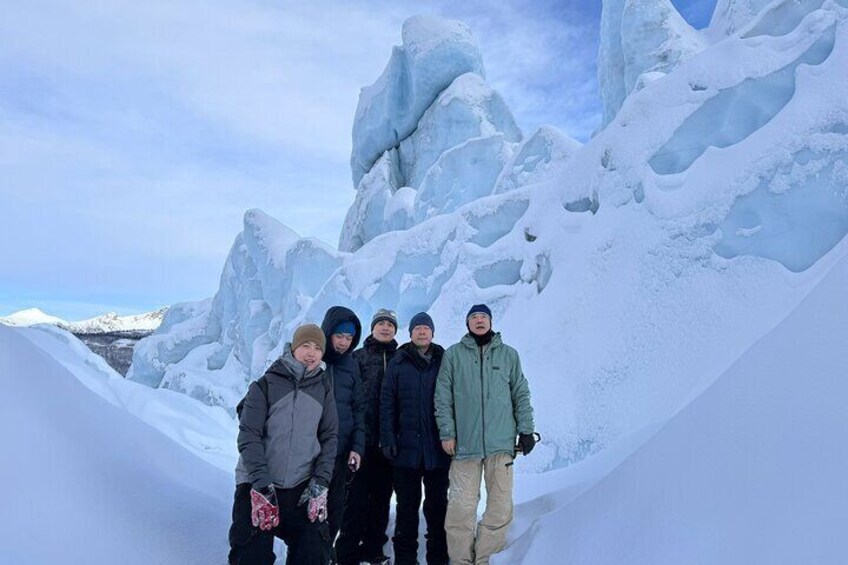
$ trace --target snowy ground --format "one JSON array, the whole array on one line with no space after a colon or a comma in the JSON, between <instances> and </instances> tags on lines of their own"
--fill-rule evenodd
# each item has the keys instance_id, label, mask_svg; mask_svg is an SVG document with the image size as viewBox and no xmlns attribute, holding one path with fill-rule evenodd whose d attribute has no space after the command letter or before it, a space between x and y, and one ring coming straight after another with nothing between
<instances>
[{"instance_id":1,"label":"snowy ground","mask_svg":"<svg viewBox=\"0 0 848 565\"><path fill-rule=\"evenodd\" d=\"M510 535L511 547L492 563L647 564L747 564L760 563L827 564L846 563L848 543L843 531L848 519L848 452L842 447L848 434L848 380L848 302L844 293L848 287L848 249L845 240L837 252L843 258L794 312L751 348L705 391L678 413L649 440L599 481L597 474L616 461L615 449L625 453L642 438L621 441L616 448L566 469L537 476L517 475L517 499L521 499Z\"/></svg>"},{"instance_id":2,"label":"snowy ground","mask_svg":"<svg viewBox=\"0 0 848 565\"><path fill-rule=\"evenodd\" d=\"M210 465L144 422L99 395L108 393L105 387L97 394L82 384L65 366L25 335L24 331L0 326L0 377L4 394L0 397L0 437L5 453L0 472L4 509L0 523L0 562L19 565L39 565L52 563L193 564L221 563L226 550L226 532L233 488L231 475Z\"/></svg>"}]
</instances>

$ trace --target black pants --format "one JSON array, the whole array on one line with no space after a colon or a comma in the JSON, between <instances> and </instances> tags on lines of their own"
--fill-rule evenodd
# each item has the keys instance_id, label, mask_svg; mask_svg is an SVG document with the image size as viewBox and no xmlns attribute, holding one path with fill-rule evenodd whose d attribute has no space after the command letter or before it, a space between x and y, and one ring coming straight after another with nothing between
<instances>
[{"instance_id":1,"label":"black pants","mask_svg":"<svg viewBox=\"0 0 848 565\"><path fill-rule=\"evenodd\" d=\"M445 469L426 470L394 467L394 482L397 502L395 534L393 538L395 565L413 565L417 564L418 542L419 508L421 504L422 490L422 480L424 487L424 496L423 511L427 526L426 541L427 564L432 565L444 565L448 563L448 556L445 530L444 526L448 500L449 470Z\"/></svg>"},{"instance_id":2,"label":"black pants","mask_svg":"<svg viewBox=\"0 0 848 565\"><path fill-rule=\"evenodd\" d=\"M351 477L351 472L348 467L348 454L347 454L336 459L333 475L329 488L328 495L328 522L331 541L335 539L340 528L345 509L349 486L349 481Z\"/></svg>"},{"instance_id":3,"label":"black pants","mask_svg":"<svg viewBox=\"0 0 848 565\"><path fill-rule=\"evenodd\" d=\"M386 533L389 519L389 511L392 492L392 469L377 446L368 446L359 471L355 473L349 490L347 504L342 522L340 534L335 546L337 562L341 565L358 564L360 560L370 561L383 554L383 547L388 540Z\"/></svg>"},{"instance_id":4,"label":"black pants","mask_svg":"<svg viewBox=\"0 0 848 565\"><path fill-rule=\"evenodd\" d=\"M309 522L307 515L306 505L297 506L298 499L309 482L305 482L291 489L276 489L276 493L280 516L280 524L272 531L263 531L252 525L251 514L250 483L241 484L236 487L231 528L229 534L230 547L229 565L271 565L277 560L273 550L274 536L281 538L288 545L286 565L325 565L329 562L330 546L329 529L327 523Z\"/></svg>"}]
</instances>

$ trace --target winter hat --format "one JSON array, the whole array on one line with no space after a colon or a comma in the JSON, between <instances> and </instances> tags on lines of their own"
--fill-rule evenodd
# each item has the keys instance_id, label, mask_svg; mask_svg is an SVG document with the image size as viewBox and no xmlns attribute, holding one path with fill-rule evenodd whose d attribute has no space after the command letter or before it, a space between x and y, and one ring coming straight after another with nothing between
<instances>
[{"instance_id":1,"label":"winter hat","mask_svg":"<svg viewBox=\"0 0 848 565\"><path fill-rule=\"evenodd\" d=\"M424 325L429 327L434 334L435 332L434 324L431 317L425 312L419 312L412 317L409 324L409 332L411 337L414 328L421 325Z\"/></svg>"},{"instance_id":2,"label":"winter hat","mask_svg":"<svg viewBox=\"0 0 848 565\"><path fill-rule=\"evenodd\" d=\"M333 329L332 334L348 334L352 336L356 334L356 328L353 322L349 321L346 321L339 324Z\"/></svg>"},{"instance_id":3,"label":"winter hat","mask_svg":"<svg viewBox=\"0 0 848 565\"><path fill-rule=\"evenodd\" d=\"M388 321L394 325L396 332L398 328L398 323L396 313L390 310L381 308L377 311L372 319L371 326L371 330L373 331L375 325L381 321Z\"/></svg>"},{"instance_id":4,"label":"winter hat","mask_svg":"<svg viewBox=\"0 0 848 565\"><path fill-rule=\"evenodd\" d=\"M300 346L310 341L316 343L322 351L326 351L326 343L324 334L320 327L314 324L306 324L297 328L293 336L291 348L293 352Z\"/></svg>"},{"instance_id":5,"label":"winter hat","mask_svg":"<svg viewBox=\"0 0 848 565\"><path fill-rule=\"evenodd\" d=\"M471 316L478 313L482 313L486 315L491 321L492 317L491 311L487 305L483 304L476 304L471 307L466 316L466 324Z\"/></svg>"}]
</instances>

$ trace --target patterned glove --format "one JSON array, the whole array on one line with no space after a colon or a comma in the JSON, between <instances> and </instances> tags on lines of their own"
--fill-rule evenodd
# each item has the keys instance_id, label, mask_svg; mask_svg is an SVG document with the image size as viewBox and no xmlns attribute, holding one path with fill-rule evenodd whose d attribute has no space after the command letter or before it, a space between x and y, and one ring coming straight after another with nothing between
<instances>
[{"instance_id":1,"label":"patterned glove","mask_svg":"<svg viewBox=\"0 0 848 565\"><path fill-rule=\"evenodd\" d=\"M277 503L275 491L272 485L259 490L251 489L251 504L252 508L251 515L252 525L264 531L270 530L279 525L279 511Z\"/></svg>"},{"instance_id":2,"label":"patterned glove","mask_svg":"<svg viewBox=\"0 0 848 565\"><path fill-rule=\"evenodd\" d=\"M326 484L323 480L313 477L299 499L298 506L308 502L307 513L310 522L315 522L316 518L320 522L326 521L327 515L327 500L328 488Z\"/></svg>"}]
</instances>

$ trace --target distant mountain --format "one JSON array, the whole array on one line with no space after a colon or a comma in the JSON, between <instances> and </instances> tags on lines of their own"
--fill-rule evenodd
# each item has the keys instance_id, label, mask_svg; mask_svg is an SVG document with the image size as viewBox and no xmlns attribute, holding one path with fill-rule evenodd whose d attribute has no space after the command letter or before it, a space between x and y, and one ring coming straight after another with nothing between
<instances>
[{"instance_id":1,"label":"distant mountain","mask_svg":"<svg viewBox=\"0 0 848 565\"><path fill-rule=\"evenodd\" d=\"M12 314L6 317L0 317L0 324L11 326L30 326L38 324L65 325L70 323L58 317L49 315L37 308L30 308Z\"/></svg>"},{"instance_id":2,"label":"distant mountain","mask_svg":"<svg viewBox=\"0 0 848 565\"><path fill-rule=\"evenodd\" d=\"M120 316L112 312L94 318L66 324L65 328L74 333L101 333L131 331L153 331L158 328L161 323L167 308L162 308L158 310L138 315Z\"/></svg>"},{"instance_id":3,"label":"distant mountain","mask_svg":"<svg viewBox=\"0 0 848 565\"><path fill-rule=\"evenodd\" d=\"M126 316L119 316L114 311L97 317L76 322L71 322L45 313L37 308L31 308L14 313L7 317L0 317L0 324L12 326L30 326L38 324L46 324L55 325L76 334L97 334L115 332L151 332L158 328L161 323L167 307L155 311L142 314Z\"/></svg>"}]
</instances>

